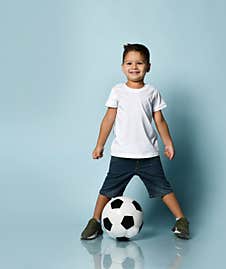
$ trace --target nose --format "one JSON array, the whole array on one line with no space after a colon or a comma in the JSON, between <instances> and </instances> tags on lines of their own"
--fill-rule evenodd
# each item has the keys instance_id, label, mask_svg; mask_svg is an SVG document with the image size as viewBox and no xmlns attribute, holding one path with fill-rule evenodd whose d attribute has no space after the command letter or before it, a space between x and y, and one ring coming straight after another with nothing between
<instances>
[{"instance_id":1,"label":"nose","mask_svg":"<svg viewBox=\"0 0 226 269\"><path fill-rule=\"evenodd\" d=\"M132 68L135 69L137 68L137 64L136 63L132 63Z\"/></svg>"}]
</instances>

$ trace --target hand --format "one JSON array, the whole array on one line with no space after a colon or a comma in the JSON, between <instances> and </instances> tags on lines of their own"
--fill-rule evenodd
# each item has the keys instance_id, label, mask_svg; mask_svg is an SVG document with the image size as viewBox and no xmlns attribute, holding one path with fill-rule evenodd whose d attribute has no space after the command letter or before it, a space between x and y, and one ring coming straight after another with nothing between
<instances>
[{"instance_id":1,"label":"hand","mask_svg":"<svg viewBox=\"0 0 226 269\"><path fill-rule=\"evenodd\" d=\"M170 160L172 160L173 159L175 155L175 151L173 145L167 145L165 146L164 155Z\"/></svg>"},{"instance_id":2,"label":"hand","mask_svg":"<svg viewBox=\"0 0 226 269\"><path fill-rule=\"evenodd\" d=\"M103 155L104 147L102 146L96 146L92 153L93 160L94 159L98 159L103 157Z\"/></svg>"}]
</instances>

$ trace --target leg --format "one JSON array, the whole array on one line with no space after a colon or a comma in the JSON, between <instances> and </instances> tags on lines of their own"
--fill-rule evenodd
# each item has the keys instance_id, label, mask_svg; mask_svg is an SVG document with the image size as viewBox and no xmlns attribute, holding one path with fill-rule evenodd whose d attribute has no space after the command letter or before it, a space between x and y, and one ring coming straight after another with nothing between
<instances>
[{"instance_id":1,"label":"leg","mask_svg":"<svg viewBox=\"0 0 226 269\"><path fill-rule=\"evenodd\" d=\"M184 217L184 215L176 198L175 194L172 192L168 194L167 194L163 196L162 195L162 200L166 205L175 217L178 218Z\"/></svg>"},{"instance_id":2,"label":"leg","mask_svg":"<svg viewBox=\"0 0 226 269\"><path fill-rule=\"evenodd\" d=\"M95 208L93 218L97 219L95 220L100 220L102 211L103 211L104 206L105 206L110 199L110 198L101 194L99 194L97 199Z\"/></svg>"},{"instance_id":3,"label":"leg","mask_svg":"<svg viewBox=\"0 0 226 269\"><path fill-rule=\"evenodd\" d=\"M114 197L123 194L125 188L133 175L133 172L130 171L130 166L127 165L131 163L126 160L128 159L113 157L112 155L108 173L99 192L94 211L93 217L89 221L87 225L83 231L81 235L81 239L93 239L102 234L103 232L101 227L101 223L99 221L101 218L102 212L104 207L110 199L110 197Z\"/></svg>"},{"instance_id":4,"label":"leg","mask_svg":"<svg viewBox=\"0 0 226 269\"><path fill-rule=\"evenodd\" d=\"M163 202L164 202L176 218L178 218L173 228L172 229L173 233L178 237L182 239L188 239L190 238L189 231L189 223L187 219L184 215L182 211L174 193L172 192L163 196L162 197Z\"/></svg>"},{"instance_id":5,"label":"leg","mask_svg":"<svg viewBox=\"0 0 226 269\"><path fill-rule=\"evenodd\" d=\"M103 209L106 204L110 199L108 197L101 194L99 194L97 199L93 217L90 219L87 225L81 234L81 239L87 240L94 239L98 236L102 234L103 232L101 227L101 223L98 221L100 220Z\"/></svg>"},{"instance_id":6,"label":"leg","mask_svg":"<svg viewBox=\"0 0 226 269\"><path fill-rule=\"evenodd\" d=\"M176 236L182 239L189 239L189 223L187 219L185 217L182 211L174 193L172 192L163 196L162 197L163 202L164 202L176 218L180 219L178 220L177 220L172 230Z\"/></svg>"}]
</instances>

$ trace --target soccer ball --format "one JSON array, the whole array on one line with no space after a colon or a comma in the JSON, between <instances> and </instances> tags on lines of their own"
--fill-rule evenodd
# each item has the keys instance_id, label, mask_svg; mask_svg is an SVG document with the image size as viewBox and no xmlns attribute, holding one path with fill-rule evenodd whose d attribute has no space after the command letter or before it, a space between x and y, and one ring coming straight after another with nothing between
<instances>
[{"instance_id":1,"label":"soccer ball","mask_svg":"<svg viewBox=\"0 0 226 269\"><path fill-rule=\"evenodd\" d=\"M143 223L143 212L141 207L137 201L128 197L123 196L119 196L111 199L105 206L102 213L101 223L104 231L106 231L109 236L115 239L122 240L127 240L133 237L141 230Z\"/></svg>"},{"instance_id":2,"label":"soccer ball","mask_svg":"<svg viewBox=\"0 0 226 269\"><path fill-rule=\"evenodd\" d=\"M125 268L136 269L144 269L144 257L141 249L136 243L131 241L129 242L122 242L111 240L110 244L106 247L103 253L102 258L102 263L101 261L102 267L100 268L107 269L121 269Z\"/></svg>"}]
</instances>

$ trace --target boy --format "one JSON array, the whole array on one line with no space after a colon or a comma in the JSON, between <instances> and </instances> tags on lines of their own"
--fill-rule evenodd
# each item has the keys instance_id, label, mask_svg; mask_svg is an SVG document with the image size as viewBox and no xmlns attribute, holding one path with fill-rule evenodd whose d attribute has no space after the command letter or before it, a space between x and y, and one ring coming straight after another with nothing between
<instances>
[{"instance_id":1,"label":"boy","mask_svg":"<svg viewBox=\"0 0 226 269\"><path fill-rule=\"evenodd\" d=\"M155 197L160 197L175 217L176 223L172 230L178 238L189 239L189 223L181 209L170 184L165 177L160 160L158 146L157 135L151 124L152 118L165 147L164 155L171 160L174 158L174 145L166 122L161 111L166 105L159 92L151 85L144 83L144 79L147 72L149 72L151 67L149 50L143 44L126 44L124 48L122 66L122 70L127 79L126 83L116 85L112 89L106 104L108 108L100 126L100 130L96 146L92 154L93 159L98 159L103 156L104 146L114 123L115 123L114 129L115 137L112 143L111 150L111 159L108 172L97 199L93 217L89 221L81 235L81 239L89 240L95 238L103 233L100 222L102 210L106 204L112 197L121 196L130 180L134 175L138 175L144 183L149 193L150 198Z\"/></svg>"}]
</instances>

